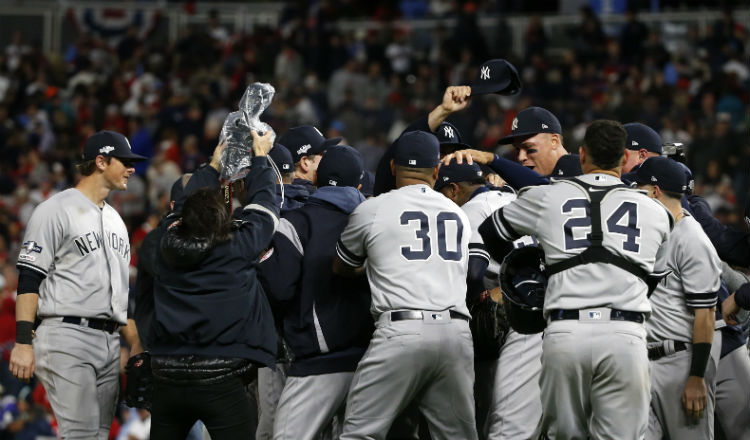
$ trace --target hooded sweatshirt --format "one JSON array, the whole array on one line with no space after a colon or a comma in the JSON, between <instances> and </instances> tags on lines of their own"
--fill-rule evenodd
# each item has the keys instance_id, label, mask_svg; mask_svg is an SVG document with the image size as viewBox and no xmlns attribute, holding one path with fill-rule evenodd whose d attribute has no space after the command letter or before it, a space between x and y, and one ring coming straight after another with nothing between
<instances>
[{"instance_id":1,"label":"hooded sweatshirt","mask_svg":"<svg viewBox=\"0 0 750 440\"><path fill-rule=\"evenodd\" d=\"M354 278L341 277L331 273L336 243L348 221L348 216L365 198L354 187L337 187L328 186L318 189L309 199L306 205L298 209L285 213L272 242L272 252L260 265L261 280L267 293L282 306L283 334L295 357L288 371L288 376L303 376L354 371L369 343L374 327L369 311L370 297L369 285L365 276Z\"/></svg>"}]
</instances>

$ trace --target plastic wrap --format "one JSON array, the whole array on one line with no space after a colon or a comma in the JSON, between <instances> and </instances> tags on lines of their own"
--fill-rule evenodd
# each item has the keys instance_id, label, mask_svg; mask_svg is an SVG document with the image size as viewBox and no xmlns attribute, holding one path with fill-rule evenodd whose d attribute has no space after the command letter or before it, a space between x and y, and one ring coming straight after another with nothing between
<instances>
[{"instance_id":1,"label":"plastic wrap","mask_svg":"<svg viewBox=\"0 0 750 440\"><path fill-rule=\"evenodd\" d=\"M239 110L230 113L225 120L219 140L227 144L220 161L222 166L221 178L225 181L231 182L242 178L250 167L252 155L252 140L251 129L263 134L269 130L272 135L271 141L275 141L275 134L270 126L259 119L261 115L270 104L275 93L275 89L269 83L252 83L246 90L239 104Z\"/></svg>"}]
</instances>

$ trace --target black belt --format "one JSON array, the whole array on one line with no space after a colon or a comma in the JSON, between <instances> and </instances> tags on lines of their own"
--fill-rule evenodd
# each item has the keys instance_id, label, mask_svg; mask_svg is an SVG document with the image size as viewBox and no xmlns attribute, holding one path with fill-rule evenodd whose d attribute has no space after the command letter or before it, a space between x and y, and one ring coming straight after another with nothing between
<instances>
[{"instance_id":1,"label":"black belt","mask_svg":"<svg viewBox=\"0 0 750 440\"><path fill-rule=\"evenodd\" d=\"M664 344L648 348L648 356L649 360L656 360L660 359L668 354L665 349ZM673 341L674 353L680 352L685 350L688 348L688 344L684 342L680 341Z\"/></svg>"},{"instance_id":2,"label":"black belt","mask_svg":"<svg viewBox=\"0 0 750 440\"><path fill-rule=\"evenodd\" d=\"M615 309L611 309L609 320L612 321L630 321L638 323L643 323L645 319L644 313ZM575 309L554 309L550 311L549 316L550 321L565 320L579 320L579 310Z\"/></svg>"},{"instance_id":3,"label":"black belt","mask_svg":"<svg viewBox=\"0 0 750 440\"><path fill-rule=\"evenodd\" d=\"M423 320L423 312L419 311L395 311L390 313L390 318L392 322L396 321L407 320ZM469 317L457 312L453 310L449 310L449 316L453 319L459 319L467 321L469 320ZM439 314L444 312L433 312L431 313Z\"/></svg>"},{"instance_id":4,"label":"black belt","mask_svg":"<svg viewBox=\"0 0 750 440\"><path fill-rule=\"evenodd\" d=\"M102 330L107 332L111 334L119 330L121 324L116 321L110 320L101 319L93 318L86 318L88 327L93 329ZM71 324L82 325L83 318L79 317L66 316L62 318L62 322Z\"/></svg>"}]
</instances>

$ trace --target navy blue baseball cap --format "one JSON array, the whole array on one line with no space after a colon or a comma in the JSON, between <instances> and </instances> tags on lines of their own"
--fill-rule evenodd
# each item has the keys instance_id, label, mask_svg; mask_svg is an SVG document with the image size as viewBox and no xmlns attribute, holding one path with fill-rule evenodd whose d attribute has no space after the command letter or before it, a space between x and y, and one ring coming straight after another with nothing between
<instances>
[{"instance_id":1,"label":"navy blue baseball cap","mask_svg":"<svg viewBox=\"0 0 750 440\"><path fill-rule=\"evenodd\" d=\"M521 89L521 83L517 69L509 62L503 59L492 59L483 63L479 70L477 80L471 84L471 95L495 93L503 95L513 95L518 93Z\"/></svg>"},{"instance_id":2,"label":"navy blue baseball cap","mask_svg":"<svg viewBox=\"0 0 750 440\"><path fill-rule=\"evenodd\" d=\"M364 170L362 177L360 180L361 185L360 192L366 197L370 197L374 195L374 187L375 177L374 173L368 170Z\"/></svg>"},{"instance_id":3,"label":"navy blue baseball cap","mask_svg":"<svg viewBox=\"0 0 750 440\"><path fill-rule=\"evenodd\" d=\"M292 156L290 152L284 145L275 142L273 147L268 154L276 165L281 173L288 173L294 171L294 162Z\"/></svg>"},{"instance_id":4,"label":"navy blue baseball cap","mask_svg":"<svg viewBox=\"0 0 750 440\"><path fill-rule=\"evenodd\" d=\"M317 187L332 186L344 187L342 186L356 187L360 184L363 171L363 162L361 156L358 151L351 147L346 145L336 145L327 149L320 162L317 169Z\"/></svg>"},{"instance_id":5,"label":"navy blue baseball cap","mask_svg":"<svg viewBox=\"0 0 750 440\"><path fill-rule=\"evenodd\" d=\"M465 161L459 165L454 158L448 165L442 165L439 170L438 178L433 188L437 191L447 186L451 183L456 183L468 181L470 182L482 178L483 174L479 165L475 163L470 164Z\"/></svg>"},{"instance_id":6,"label":"navy blue baseball cap","mask_svg":"<svg viewBox=\"0 0 750 440\"><path fill-rule=\"evenodd\" d=\"M414 131L406 133L399 137L395 143L394 161L396 165L415 168L432 168L438 165L440 160L440 143L435 135L422 131Z\"/></svg>"},{"instance_id":7,"label":"navy blue baseball cap","mask_svg":"<svg viewBox=\"0 0 750 440\"><path fill-rule=\"evenodd\" d=\"M93 160L99 155L132 161L144 161L148 158L133 153L128 140L124 135L116 132L103 130L96 133L89 137L84 144L83 153L83 161Z\"/></svg>"},{"instance_id":8,"label":"navy blue baseball cap","mask_svg":"<svg viewBox=\"0 0 750 440\"><path fill-rule=\"evenodd\" d=\"M658 156L646 159L637 170L635 180L636 184L649 184L659 186L662 190L681 194L686 192L687 188L687 180L686 175L682 167L676 162L664 157Z\"/></svg>"},{"instance_id":9,"label":"navy blue baseball cap","mask_svg":"<svg viewBox=\"0 0 750 440\"><path fill-rule=\"evenodd\" d=\"M580 161L580 156L577 154L567 154L560 157L555 165L550 177L575 177L583 174Z\"/></svg>"},{"instance_id":10,"label":"navy blue baseball cap","mask_svg":"<svg viewBox=\"0 0 750 440\"><path fill-rule=\"evenodd\" d=\"M649 127L641 123L634 122L623 125L627 133L626 148L632 150L637 150L644 149L650 152L660 154L662 153L662 139L656 131Z\"/></svg>"},{"instance_id":11,"label":"navy blue baseball cap","mask_svg":"<svg viewBox=\"0 0 750 440\"><path fill-rule=\"evenodd\" d=\"M455 126L448 122L444 121L438 127L434 133L440 144L440 154L443 155L449 154L455 151L472 148L470 146L462 142L460 133Z\"/></svg>"},{"instance_id":12,"label":"navy blue baseball cap","mask_svg":"<svg viewBox=\"0 0 750 440\"><path fill-rule=\"evenodd\" d=\"M514 119L512 125L512 134L499 140L497 144L509 144L526 139L539 133L547 133L562 134L562 129L558 119L552 113L545 109L540 107L530 107L520 111Z\"/></svg>"},{"instance_id":13,"label":"navy blue baseball cap","mask_svg":"<svg viewBox=\"0 0 750 440\"><path fill-rule=\"evenodd\" d=\"M304 156L323 154L326 149L337 144L341 141L341 137L326 139L318 129L313 126L307 125L290 128L282 137L278 139L278 142L286 147L291 153L294 163L299 162L300 158Z\"/></svg>"}]
</instances>

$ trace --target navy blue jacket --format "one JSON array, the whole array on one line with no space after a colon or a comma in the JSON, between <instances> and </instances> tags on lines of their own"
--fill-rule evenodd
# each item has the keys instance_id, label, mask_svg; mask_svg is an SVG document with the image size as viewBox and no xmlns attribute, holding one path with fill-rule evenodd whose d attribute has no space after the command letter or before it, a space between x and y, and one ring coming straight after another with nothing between
<instances>
[{"instance_id":1,"label":"navy blue jacket","mask_svg":"<svg viewBox=\"0 0 750 440\"><path fill-rule=\"evenodd\" d=\"M246 178L247 199L238 223L229 241L201 248L185 238L186 246L178 246L166 239L175 237L168 221L159 226L164 236L159 249L154 276L154 312L152 353L158 355L180 355L189 354L210 357L244 358L269 366L275 363L277 339L270 307L256 275L256 268L260 256L269 243L278 223L278 210L274 198L275 177L265 157L253 157L251 169ZM199 188L208 187L219 189L219 174L212 167L205 167L194 174L186 186L183 198L175 205L181 209L187 196Z\"/></svg>"},{"instance_id":2,"label":"navy blue jacket","mask_svg":"<svg viewBox=\"0 0 750 440\"><path fill-rule=\"evenodd\" d=\"M292 183L292 184L303 190L307 191L308 195L311 195L317 191L317 187L312 183L312 181L300 178L295 178Z\"/></svg>"},{"instance_id":3,"label":"navy blue jacket","mask_svg":"<svg viewBox=\"0 0 750 440\"><path fill-rule=\"evenodd\" d=\"M353 187L326 187L317 190L303 207L285 213L272 240L273 251L260 265L261 278L268 295L282 306L284 337L295 356L288 371L288 376L305 376L355 370L368 345L374 328L370 311L370 291L366 276L350 278L333 275L332 268L336 243L347 223L349 215L365 198Z\"/></svg>"},{"instance_id":4,"label":"navy blue jacket","mask_svg":"<svg viewBox=\"0 0 750 440\"><path fill-rule=\"evenodd\" d=\"M721 259L732 265L743 267L750 267L750 233L723 224L716 218L707 202L701 196L693 195L688 197L694 218L700 223L704 231L711 241Z\"/></svg>"},{"instance_id":5,"label":"navy blue jacket","mask_svg":"<svg viewBox=\"0 0 750 440\"><path fill-rule=\"evenodd\" d=\"M283 184L284 194L284 202L282 207L281 205L281 212L282 214L288 211L299 208L304 205L311 194L307 185L291 183L291 184ZM280 206L281 198L281 185L277 184L276 187L276 201Z\"/></svg>"}]
</instances>

